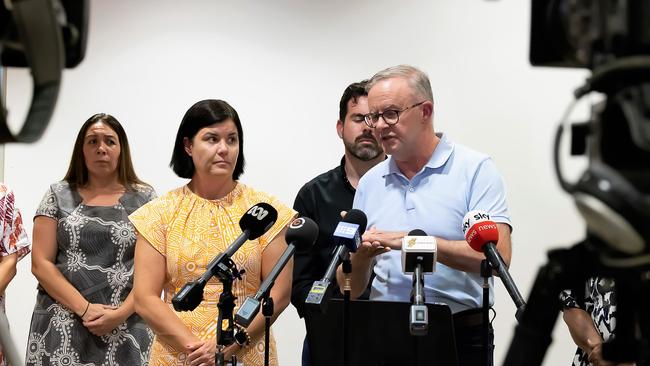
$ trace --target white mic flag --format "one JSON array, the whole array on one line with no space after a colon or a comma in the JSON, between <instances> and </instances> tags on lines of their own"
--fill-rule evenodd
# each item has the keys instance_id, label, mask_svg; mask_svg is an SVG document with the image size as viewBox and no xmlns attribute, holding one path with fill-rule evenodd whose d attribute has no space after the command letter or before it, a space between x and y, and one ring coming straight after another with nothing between
<instances>
[{"instance_id":1,"label":"white mic flag","mask_svg":"<svg viewBox=\"0 0 650 366\"><path fill-rule=\"evenodd\" d=\"M422 272L428 274L435 272L437 256L437 243L435 237L431 236L423 236L427 234L420 230L416 230L424 235L422 236L418 235L414 230L402 239L402 271L406 274L412 274L414 271L417 264L417 258L422 256Z\"/></svg>"}]
</instances>

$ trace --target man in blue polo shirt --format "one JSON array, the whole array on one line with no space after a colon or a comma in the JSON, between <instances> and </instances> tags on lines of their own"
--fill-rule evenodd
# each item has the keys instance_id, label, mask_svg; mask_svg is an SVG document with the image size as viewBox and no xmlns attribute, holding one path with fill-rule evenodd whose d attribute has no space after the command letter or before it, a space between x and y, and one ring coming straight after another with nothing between
<instances>
[{"instance_id":1,"label":"man in blue polo shirt","mask_svg":"<svg viewBox=\"0 0 650 366\"><path fill-rule=\"evenodd\" d=\"M413 276L406 276L401 272L400 252L402 239L410 230L419 229L436 238L438 264L435 274L425 277L425 295L427 302L440 302L448 304L454 314L456 340L460 365L479 365L483 357L481 328L482 280L480 276L480 264L485 255L471 249L464 239L461 224L464 215L471 210L486 210L499 228L498 249L507 266L511 259L510 224L504 184L492 160L487 156L455 143L444 134L435 133L433 123L434 106L430 83L426 74L412 66L400 65L380 71L367 83L369 112L365 119L389 157L364 175L357 186L353 207L367 213L369 230L363 235L363 244L352 257L352 298L363 292L374 269L370 300L399 301L409 302ZM490 304L493 304L493 293L490 289ZM343 278L339 270L339 282Z\"/></svg>"}]
</instances>

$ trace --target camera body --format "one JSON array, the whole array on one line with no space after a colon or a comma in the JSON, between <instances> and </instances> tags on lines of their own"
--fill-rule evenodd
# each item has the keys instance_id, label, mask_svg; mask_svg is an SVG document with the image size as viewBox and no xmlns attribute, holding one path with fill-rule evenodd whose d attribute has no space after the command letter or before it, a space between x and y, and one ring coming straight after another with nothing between
<instances>
[{"instance_id":1,"label":"camera body","mask_svg":"<svg viewBox=\"0 0 650 366\"><path fill-rule=\"evenodd\" d=\"M51 2L50 10L40 14L54 19L60 30L64 55L64 63L66 68L73 68L80 64L85 56L87 43L89 10L88 0L36 0L40 2ZM39 39L37 35L28 30L22 28L22 23L18 17L35 16L32 12L39 8L35 5L27 6L24 10L14 5L13 9L8 9L5 2L0 2L0 23L3 27L0 31L4 37L3 46L0 50L0 59L3 66L14 67L30 67L26 50L30 47L43 47L38 44L26 45ZM16 13L16 11L25 13Z\"/></svg>"},{"instance_id":2,"label":"camera body","mask_svg":"<svg viewBox=\"0 0 650 366\"><path fill-rule=\"evenodd\" d=\"M583 124L582 135L573 137L573 155L586 154L590 164L576 184L567 183L557 169L562 188L574 197L577 206L587 223L588 235L598 237L594 242L604 261L612 265L620 258L650 255L650 231L644 223L650 222L650 56L650 1L642 0L532 0L530 62L535 66L574 67L591 69L592 73L585 86L578 90L578 97L593 91L604 93L607 98L593 109L592 119ZM645 262L650 263L650 256Z\"/></svg>"},{"instance_id":3,"label":"camera body","mask_svg":"<svg viewBox=\"0 0 650 366\"><path fill-rule=\"evenodd\" d=\"M532 9L530 43L530 62L535 66L549 66L583 68L593 69L616 58L650 54L650 2L642 0L532 0Z\"/></svg>"},{"instance_id":4,"label":"camera body","mask_svg":"<svg viewBox=\"0 0 650 366\"><path fill-rule=\"evenodd\" d=\"M84 57L86 48L88 16L88 0L21 0L0 2L0 59L2 66L19 67L29 67L33 82L33 94L27 116L19 132L15 134L8 127L6 110L0 110L0 143L15 142L35 142L42 136L53 114L59 92L63 68L77 66ZM4 100L2 95L0 90L0 100Z\"/></svg>"}]
</instances>

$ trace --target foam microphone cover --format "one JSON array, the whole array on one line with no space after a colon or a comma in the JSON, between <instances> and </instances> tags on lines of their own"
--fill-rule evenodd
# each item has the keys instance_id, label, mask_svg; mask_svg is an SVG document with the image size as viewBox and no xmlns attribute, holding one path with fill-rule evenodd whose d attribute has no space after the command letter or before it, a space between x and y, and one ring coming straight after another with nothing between
<instances>
[{"instance_id":1,"label":"foam microphone cover","mask_svg":"<svg viewBox=\"0 0 650 366\"><path fill-rule=\"evenodd\" d=\"M427 236L426 232L420 229L413 229L415 230L411 230L407 235L408 236Z\"/></svg>"},{"instance_id":2,"label":"foam microphone cover","mask_svg":"<svg viewBox=\"0 0 650 366\"><path fill-rule=\"evenodd\" d=\"M367 224L367 218L364 212L360 210L356 209L350 209L343 218L342 221L350 223L359 225L359 234L361 235L365 232Z\"/></svg>"},{"instance_id":3,"label":"foam microphone cover","mask_svg":"<svg viewBox=\"0 0 650 366\"><path fill-rule=\"evenodd\" d=\"M286 243L296 245L296 250L302 250L300 251L308 250L315 242L318 236L319 231L318 226L314 221L306 217L300 217L293 220L288 227L285 236Z\"/></svg>"},{"instance_id":4,"label":"foam microphone cover","mask_svg":"<svg viewBox=\"0 0 650 366\"><path fill-rule=\"evenodd\" d=\"M465 238L469 245L476 251L483 252L483 246L491 242L496 245L498 241L499 235L497 226L490 218L490 216L486 211L469 211L463 218L462 228Z\"/></svg>"},{"instance_id":5,"label":"foam microphone cover","mask_svg":"<svg viewBox=\"0 0 650 366\"><path fill-rule=\"evenodd\" d=\"M479 252L483 252L483 248L486 244L490 243L497 244L499 238L499 234L497 225L493 221L485 220L487 221L482 221L475 224L467 231L466 235L466 239L470 246L475 250Z\"/></svg>"},{"instance_id":6,"label":"foam microphone cover","mask_svg":"<svg viewBox=\"0 0 650 366\"><path fill-rule=\"evenodd\" d=\"M239 222L240 227L242 231L249 230L250 234L247 240L253 240L258 238L271 228L276 222L278 214L276 209L268 203L260 202L251 207L242 217Z\"/></svg>"}]
</instances>

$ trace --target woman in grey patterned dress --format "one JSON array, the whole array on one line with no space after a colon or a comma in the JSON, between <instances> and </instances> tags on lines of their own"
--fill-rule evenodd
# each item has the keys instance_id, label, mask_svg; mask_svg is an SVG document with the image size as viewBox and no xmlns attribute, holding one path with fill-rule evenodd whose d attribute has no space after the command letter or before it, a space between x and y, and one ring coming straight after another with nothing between
<instances>
[{"instance_id":1,"label":"woman in grey patterned dress","mask_svg":"<svg viewBox=\"0 0 650 366\"><path fill-rule=\"evenodd\" d=\"M156 196L153 189L138 179L133 169L126 135L122 127L113 116L98 113L84 123L77 137L68 171L63 181L50 185L35 215L33 240L32 271L39 282L37 298L32 318L26 357L27 365L147 365L153 334L144 321L135 313L131 292L133 275L133 259L136 234L127 216Z\"/></svg>"}]
</instances>

